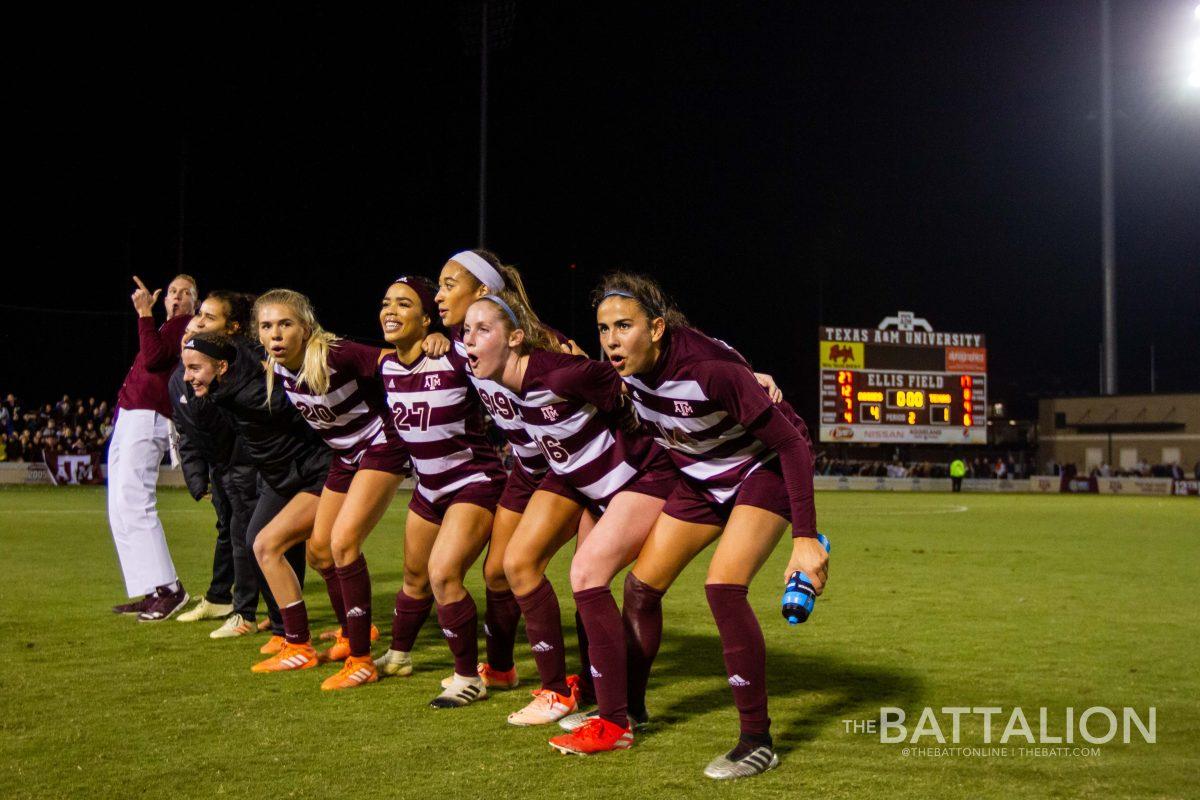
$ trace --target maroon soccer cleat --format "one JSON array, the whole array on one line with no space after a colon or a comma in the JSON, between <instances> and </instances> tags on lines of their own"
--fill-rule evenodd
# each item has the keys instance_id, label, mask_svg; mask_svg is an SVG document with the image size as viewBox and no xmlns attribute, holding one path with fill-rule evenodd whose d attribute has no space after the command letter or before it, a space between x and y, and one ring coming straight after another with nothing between
<instances>
[{"instance_id":1,"label":"maroon soccer cleat","mask_svg":"<svg viewBox=\"0 0 1200 800\"><path fill-rule=\"evenodd\" d=\"M172 591L164 587L159 587L147 609L137 615L138 622L154 622L166 620L186 605L190 598L180 582L178 590Z\"/></svg>"},{"instance_id":2,"label":"maroon soccer cleat","mask_svg":"<svg viewBox=\"0 0 1200 800\"><path fill-rule=\"evenodd\" d=\"M139 614L147 610L155 598L155 594L149 594L140 599L131 601L124 604L114 605L112 608L113 613L120 614Z\"/></svg>"}]
</instances>

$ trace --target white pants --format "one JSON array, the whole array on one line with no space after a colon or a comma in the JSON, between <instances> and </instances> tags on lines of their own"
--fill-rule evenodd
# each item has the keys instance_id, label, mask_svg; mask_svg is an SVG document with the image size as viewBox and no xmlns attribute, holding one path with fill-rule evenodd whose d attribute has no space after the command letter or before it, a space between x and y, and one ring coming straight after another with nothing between
<instances>
[{"instance_id":1,"label":"white pants","mask_svg":"<svg viewBox=\"0 0 1200 800\"><path fill-rule=\"evenodd\" d=\"M167 418L151 410L121 410L118 414L108 453L108 511L110 525L129 597L151 594L157 587L175 582L177 575L156 509L156 488L159 465L169 445Z\"/></svg>"}]
</instances>

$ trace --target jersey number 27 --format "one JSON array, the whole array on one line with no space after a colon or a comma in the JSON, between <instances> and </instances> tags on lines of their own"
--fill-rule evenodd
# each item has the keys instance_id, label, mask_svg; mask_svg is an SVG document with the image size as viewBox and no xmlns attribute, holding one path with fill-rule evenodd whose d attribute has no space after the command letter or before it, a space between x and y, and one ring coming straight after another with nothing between
<instances>
[{"instance_id":1,"label":"jersey number 27","mask_svg":"<svg viewBox=\"0 0 1200 800\"><path fill-rule=\"evenodd\" d=\"M408 431L414 429L427 430L429 425L431 407L427 402L417 401L408 406L399 402L392 404L394 426L401 431Z\"/></svg>"}]
</instances>

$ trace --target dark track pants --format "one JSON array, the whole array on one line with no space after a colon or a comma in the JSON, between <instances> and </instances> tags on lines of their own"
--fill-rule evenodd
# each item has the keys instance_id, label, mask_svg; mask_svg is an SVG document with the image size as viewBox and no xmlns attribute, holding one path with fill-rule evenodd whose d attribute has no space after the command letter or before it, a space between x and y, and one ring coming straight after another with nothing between
<instances>
[{"instance_id":1,"label":"dark track pants","mask_svg":"<svg viewBox=\"0 0 1200 800\"><path fill-rule=\"evenodd\" d=\"M259 591L259 580L252 549L247 542L247 529L258 501L257 473L252 465L236 465L211 472L212 503L217 513L218 538L214 552L213 578L205 597L211 602L225 604L232 603L235 611L248 621L255 621Z\"/></svg>"}]
</instances>

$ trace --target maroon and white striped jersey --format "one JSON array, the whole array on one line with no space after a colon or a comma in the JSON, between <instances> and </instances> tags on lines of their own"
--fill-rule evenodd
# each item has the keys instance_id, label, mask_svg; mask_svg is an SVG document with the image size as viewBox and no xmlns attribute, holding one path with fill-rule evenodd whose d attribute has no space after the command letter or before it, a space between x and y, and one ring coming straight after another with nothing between
<instances>
[{"instance_id":1,"label":"maroon and white striped jersey","mask_svg":"<svg viewBox=\"0 0 1200 800\"><path fill-rule=\"evenodd\" d=\"M769 396L757 382L746 361L732 348L691 328L675 328L668 333L664 351L650 372L622 378L628 385L636 412L649 426L657 442L666 448L675 466L703 492L720 504L733 497L746 477L777 454L748 432L746 428L772 406ZM803 423L785 402L777 407L803 430Z\"/></svg>"},{"instance_id":2,"label":"maroon and white striped jersey","mask_svg":"<svg viewBox=\"0 0 1200 800\"><path fill-rule=\"evenodd\" d=\"M293 373L281 364L275 363L274 368L290 401L307 421L339 456L351 455L355 458L368 446L395 440L395 434L389 432L389 414L377 373L381 348L339 339L330 345L328 359L330 381L328 391L317 395Z\"/></svg>"},{"instance_id":3,"label":"maroon and white striped jersey","mask_svg":"<svg viewBox=\"0 0 1200 800\"><path fill-rule=\"evenodd\" d=\"M471 388L466 359L453 348L445 355L436 359L422 355L413 365L404 364L394 352L387 353L378 366L395 429L408 448L417 477L417 491L431 503L470 484L504 480L504 472L500 459L484 434L480 402Z\"/></svg>"},{"instance_id":4,"label":"maroon and white striped jersey","mask_svg":"<svg viewBox=\"0 0 1200 800\"><path fill-rule=\"evenodd\" d=\"M597 502L605 502L637 476L658 450L645 435L625 433L618 424L617 414L622 404L620 377L609 364L574 355L535 350L530 355L521 390L513 393L515 417L532 443L544 456L550 468L581 494Z\"/></svg>"},{"instance_id":5,"label":"maroon and white striped jersey","mask_svg":"<svg viewBox=\"0 0 1200 800\"><path fill-rule=\"evenodd\" d=\"M501 384L495 381L480 378L471 373L468 365L467 375L494 424L500 429L508 441L516 461L514 468L523 469L536 480L546 473L548 467L547 459L522 424L518 411L519 403L516 396ZM457 357L466 360L465 344L455 339L453 346Z\"/></svg>"}]
</instances>

